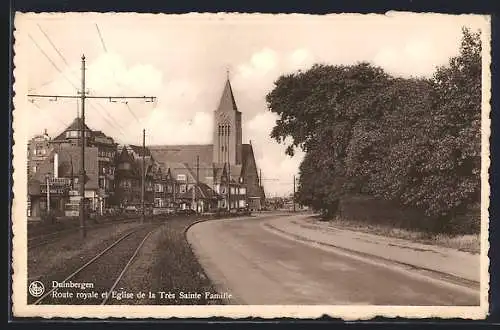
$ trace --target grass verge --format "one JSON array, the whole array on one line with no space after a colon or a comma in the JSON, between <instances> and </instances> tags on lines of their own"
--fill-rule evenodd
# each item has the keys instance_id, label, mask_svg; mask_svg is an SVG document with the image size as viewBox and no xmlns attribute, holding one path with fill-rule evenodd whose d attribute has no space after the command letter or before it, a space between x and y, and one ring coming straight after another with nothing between
<instances>
[{"instance_id":1,"label":"grass verge","mask_svg":"<svg viewBox=\"0 0 500 330\"><path fill-rule=\"evenodd\" d=\"M204 218L198 216L180 217L167 218L161 227L150 236L139 253L136 259L118 285L130 292L141 292L146 294L142 299L132 298L116 302L112 304L141 305L221 305L225 302L221 299L206 297L205 292L217 293L215 286L205 274L190 246L185 235L185 231L191 224Z\"/></svg>"},{"instance_id":2,"label":"grass verge","mask_svg":"<svg viewBox=\"0 0 500 330\"><path fill-rule=\"evenodd\" d=\"M476 254L480 253L480 239L479 234L459 235L435 234L419 231L391 227L378 224L376 225L347 220L338 217L328 221L329 225L336 228L352 230L367 233L396 238L403 239L418 243L440 246L454 249L465 252ZM321 221L318 216L310 216L310 222L318 224L319 223L325 223L325 221Z\"/></svg>"},{"instance_id":3,"label":"grass verge","mask_svg":"<svg viewBox=\"0 0 500 330\"><path fill-rule=\"evenodd\" d=\"M156 297L156 304L173 304L192 305L223 304L223 299L207 299L205 295L206 292L216 293L215 286L205 274L203 269L193 252L186 238L185 233L186 229L194 222L201 219L197 217L187 218L173 219L163 226L156 249L156 254L159 258L153 269L155 284L159 291L167 292L171 292L176 295L174 299L163 299L159 296ZM181 293L197 293L201 294L201 298L185 299L181 298Z\"/></svg>"}]
</instances>

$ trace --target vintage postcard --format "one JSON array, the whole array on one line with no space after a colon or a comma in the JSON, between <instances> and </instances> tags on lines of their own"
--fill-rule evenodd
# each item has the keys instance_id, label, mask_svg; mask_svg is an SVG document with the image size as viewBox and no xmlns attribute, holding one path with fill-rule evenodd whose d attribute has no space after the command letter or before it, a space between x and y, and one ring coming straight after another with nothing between
<instances>
[{"instance_id":1,"label":"vintage postcard","mask_svg":"<svg viewBox=\"0 0 500 330\"><path fill-rule=\"evenodd\" d=\"M326 15L209 14L195 13L182 15L123 13L16 13L14 22L13 201L12 301L14 317L73 318L206 318L210 317L317 318L326 315L347 320L363 320L380 317L484 319L488 313L489 268L488 241L490 98L490 20L488 16L402 13L390 12L383 15L338 14Z\"/></svg>"}]
</instances>

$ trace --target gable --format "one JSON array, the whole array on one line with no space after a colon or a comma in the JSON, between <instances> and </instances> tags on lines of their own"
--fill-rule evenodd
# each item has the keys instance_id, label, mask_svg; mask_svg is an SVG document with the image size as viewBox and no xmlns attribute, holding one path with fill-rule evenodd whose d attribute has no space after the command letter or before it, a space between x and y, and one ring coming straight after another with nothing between
<instances>
[{"instance_id":1,"label":"gable","mask_svg":"<svg viewBox=\"0 0 500 330\"><path fill-rule=\"evenodd\" d=\"M247 186L247 192L248 196L261 197L263 194L262 188L260 187L259 182L258 172L253 151L252 145L248 144L242 144L242 156L243 160L242 164L241 175L245 178Z\"/></svg>"}]
</instances>

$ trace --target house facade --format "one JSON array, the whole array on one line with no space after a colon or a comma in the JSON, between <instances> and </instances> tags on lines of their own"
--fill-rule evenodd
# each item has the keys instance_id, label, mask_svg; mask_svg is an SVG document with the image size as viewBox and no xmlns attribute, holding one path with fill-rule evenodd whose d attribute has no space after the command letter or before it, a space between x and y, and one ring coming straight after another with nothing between
<instances>
[{"instance_id":1,"label":"house facade","mask_svg":"<svg viewBox=\"0 0 500 330\"><path fill-rule=\"evenodd\" d=\"M48 156L51 149L51 139L48 135L45 129L44 134L40 134L35 136L28 141L27 149L28 153L28 160L27 164L28 174L28 179L31 179L38 170L40 166Z\"/></svg>"},{"instance_id":2,"label":"house facade","mask_svg":"<svg viewBox=\"0 0 500 330\"><path fill-rule=\"evenodd\" d=\"M113 139L102 132L97 130L92 130L85 124L84 131L86 152L88 148L95 148L97 151L97 163L96 167L98 174L97 182L98 186L95 196L91 197L97 199L99 204L99 209L103 209L107 208L110 201L113 197L115 186L114 178L115 170L116 144ZM50 141L50 145L54 148L64 149L70 147L74 148L80 146L80 141L81 133L80 129L81 125L81 118L76 118L62 133Z\"/></svg>"},{"instance_id":3,"label":"house facade","mask_svg":"<svg viewBox=\"0 0 500 330\"><path fill-rule=\"evenodd\" d=\"M29 213L31 217L39 217L45 214L50 210L56 214L62 216L77 216L79 211L80 195L79 191L80 187L80 180L79 171L81 164L81 151L79 147L58 145L54 147L50 152L44 162L40 164L39 170L35 173L28 185L28 197L30 209ZM86 176L85 177L85 196L89 209L96 211L102 211L104 205L100 203L99 194L98 155L98 149L90 147L86 148L85 157Z\"/></svg>"}]
</instances>

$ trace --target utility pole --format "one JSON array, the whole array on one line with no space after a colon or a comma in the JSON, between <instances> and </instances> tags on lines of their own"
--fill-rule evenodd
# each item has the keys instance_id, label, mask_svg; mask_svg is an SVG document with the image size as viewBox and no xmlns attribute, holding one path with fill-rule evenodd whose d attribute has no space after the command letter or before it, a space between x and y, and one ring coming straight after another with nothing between
<instances>
[{"instance_id":1,"label":"utility pole","mask_svg":"<svg viewBox=\"0 0 500 330\"><path fill-rule=\"evenodd\" d=\"M85 192L85 180L86 176L85 169L85 144L86 140L85 135L85 57L83 54L82 58L81 69L81 90L80 94L81 100L81 109L80 132L81 155L80 180L80 192L79 217L80 229L82 238L86 238L85 217L85 209L86 205Z\"/></svg>"},{"instance_id":2,"label":"utility pole","mask_svg":"<svg viewBox=\"0 0 500 330\"><path fill-rule=\"evenodd\" d=\"M46 178L47 191L46 193L47 197L46 195L47 202L46 204L47 206L47 214L49 217L50 209L50 182L49 184L50 175L48 174L47 173Z\"/></svg>"},{"instance_id":3,"label":"utility pole","mask_svg":"<svg viewBox=\"0 0 500 330\"><path fill-rule=\"evenodd\" d=\"M198 203L198 199L196 195L196 190L198 189L199 181L199 155L197 155L196 166L196 184L194 188L195 192L195 200L196 210L197 214L199 210Z\"/></svg>"},{"instance_id":4,"label":"utility pole","mask_svg":"<svg viewBox=\"0 0 500 330\"><path fill-rule=\"evenodd\" d=\"M143 140L142 161L142 172L141 199L141 213L142 211L141 219L141 223L144 223L145 221L145 177L146 179L145 172L145 129L143 129Z\"/></svg>"},{"instance_id":5,"label":"utility pole","mask_svg":"<svg viewBox=\"0 0 500 330\"><path fill-rule=\"evenodd\" d=\"M295 195L296 189L295 185L296 179L294 174L293 179L293 212L296 212L295 199Z\"/></svg>"},{"instance_id":6,"label":"utility pole","mask_svg":"<svg viewBox=\"0 0 500 330\"><path fill-rule=\"evenodd\" d=\"M229 146L230 144L230 126L228 126L227 129L227 150L228 170L228 208L230 213L231 211L231 179L230 160L231 162Z\"/></svg>"},{"instance_id":7,"label":"utility pole","mask_svg":"<svg viewBox=\"0 0 500 330\"><path fill-rule=\"evenodd\" d=\"M86 139L85 134L85 103L86 99L107 99L112 102L113 99L144 99L148 102L153 102L157 98L150 96L88 96L85 89L85 56L82 54L81 61L81 91L78 92L79 95L52 95L28 94L27 97L34 98L65 99L80 99L81 105L80 135L81 153L81 165L79 182L80 180L80 198L79 211L80 229L82 238L86 238L86 220L85 215L86 211L85 206L85 181L86 177L85 166L85 143Z\"/></svg>"}]
</instances>

